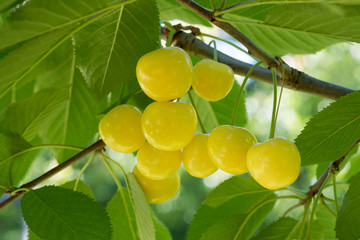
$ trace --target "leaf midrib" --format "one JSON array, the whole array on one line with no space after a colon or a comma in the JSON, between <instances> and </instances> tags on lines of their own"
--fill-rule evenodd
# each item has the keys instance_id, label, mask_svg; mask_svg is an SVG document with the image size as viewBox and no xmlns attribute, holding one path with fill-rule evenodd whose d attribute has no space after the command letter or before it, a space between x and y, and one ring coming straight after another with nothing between
<instances>
[{"instance_id":1,"label":"leaf midrib","mask_svg":"<svg viewBox=\"0 0 360 240\"><path fill-rule=\"evenodd\" d=\"M48 209L50 209L53 214L59 218L64 224L65 225L76 235L80 238L78 239L82 239L86 240L80 235L69 225L67 223L56 211L52 208L51 207L46 201L41 198L39 194L35 191L32 191L32 193L33 193L38 197L40 201L44 203Z\"/></svg>"}]
</instances>

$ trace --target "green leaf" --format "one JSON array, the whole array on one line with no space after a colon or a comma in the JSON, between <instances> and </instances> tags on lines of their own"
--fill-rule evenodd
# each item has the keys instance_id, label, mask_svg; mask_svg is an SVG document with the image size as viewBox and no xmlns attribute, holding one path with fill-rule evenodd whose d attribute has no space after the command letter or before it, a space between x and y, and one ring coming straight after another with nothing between
<instances>
[{"instance_id":1,"label":"green leaf","mask_svg":"<svg viewBox=\"0 0 360 240\"><path fill-rule=\"evenodd\" d=\"M98 240L102 239L107 240L111 238L111 230L109 218L106 214L105 209L88 196L84 194L60 187L51 186L47 186L36 190L31 190L25 194L21 201L21 206L24 219L31 230L42 239L46 240L57 239L69 240L76 239Z\"/></svg>"},{"instance_id":2,"label":"green leaf","mask_svg":"<svg viewBox=\"0 0 360 240\"><path fill-rule=\"evenodd\" d=\"M322 206L316 213L316 214L311 226L311 235L312 239L321 240L335 240L336 238L334 228L335 230L335 224L336 220L335 216L330 213L326 208Z\"/></svg>"},{"instance_id":3,"label":"green leaf","mask_svg":"<svg viewBox=\"0 0 360 240\"><path fill-rule=\"evenodd\" d=\"M8 20L8 23L4 24L0 29L0 34L3 38L0 38L0 75L3 76L0 80L0 98L10 91L14 86L31 72L36 66L65 41L71 37L74 33L107 14L112 10L119 8L124 4L122 2L112 6L108 6L106 1L91 0L85 2L81 0L69 1L62 0L54 2L50 4L47 0L38 0L36 1L29 1L15 11Z\"/></svg>"},{"instance_id":4,"label":"green leaf","mask_svg":"<svg viewBox=\"0 0 360 240\"><path fill-rule=\"evenodd\" d=\"M133 201L133 205L137 223L138 229L138 233L141 240L151 240L155 239L155 229L154 224L152 219L152 215L150 207L142 190L137 181L132 173L128 173L127 175L129 186L131 196Z\"/></svg>"},{"instance_id":5,"label":"green leaf","mask_svg":"<svg viewBox=\"0 0 360 240\"><path fill-rule=\"evenodd\" d=\"M354 143L360 139L360 91L355 92L347 95L334 102L317 114L309 121L300 135L296 138L295 142L300 152L302 160L302 165L309 165L324 162L330 162L338 159L346 154Z\"/></svg>"},{"instance_id":6,"label":"green leaf","mask_svg":"<svg viewBox=\"0 0 360 240\"><path fill-rule=\"evenodd\" d=\"M5 192L5 189L0 188L0 199L1 197Z\"/></svg>"},{"instance_id":7,"label":"green leaf","mask_svg":"<svg viewBox=\"0 0 360 240\"><path fill-rule=\"evenodd\" d=\"M43 240L41 238L36 235L33 231L30 230L32 229L28 229L28 240Z\"/></svg>"},{"instance_id":8,"label":"green leaf","mask_svg":"<svg viewBox=\"0 0 360 240\"><path fill-rule=\"evenodd\" d=\"M113 234L111 239L115 240L120 239L125 240L132 239L130 240L138 239L136 218L130 197L127 189L123 188L122 193L118 191L114 197L108 202L106 209L109 215L111 222L113 230Z\"/></svg>"},{"instance_id":9,"label":"green leaf","mask_svg":"<svg viewBox=\"0 0 360 240\"><path fill-rule=\"evenodd\" d=\"M265 228L260 231L255 237L251 238L251 240L269 240L288 239L294 239L294 235L293 234L296 229L298 226L299 221L296 220L289 217L282 217L277 220L269 225Z\"/></svg>"},{"instance_id":10,"label":"green leaf","mask_svg":"<svg viewBox=\"0 0 360 240\"><path fill-rule=\"evenodd\" d=\"M134 86L133 91L137 91L138 87L135 74L136 64L139 58L146 53L157 48L159 43L159 24L158 11L155 0L138 0L119 9L90 25L74 36L75 40L76 52L79 58L78 64L89 86L96 94L100 99L116 88L124 84L131 84Z\"/></svg>"},{"instance_id":11,"label":"green leaf","mask_svg":"<svg viewBox=\"0 0 360 240\"><path fill-rule=\"evenodd\" d=\"M195 215L190 225L187 235L187 240L196 240L200 239L203 233L204 233L213 226L214 226L213 230L208 230L212 232L223 226L226 227L226 219L230 218L228 224L239 227L240 222L237 222L236 217L230 217L235 215L243 219L247 213L257 205L266 200L275 197L274 193L270 190L253 194L258 191L258 186L253 185L251 182L250 177L235 176L219 185L215 190L213 190L200 206ZM254 192L250 191L247 195L244 190L243 194L238 194L238 190L237 183L241 186L246 186L246 183L250 183L254 188ZM247 227L249 231L247 234L256 229L251 227L254 227L261 223L262 215L257 217L259 217L260 222L254 223ZM207 201L217 207L206 205Z\"/></svg>"},{"instance_id":12,"label":"green leaf","mask_svg":"<svg viewBox=\"0 0 360 240\"><path fill-rule=\"evenodd\" d=\"M83 182L84 181L79 180L76 191L84 194L95 200L95 197L90 187ZM73 180L59 186L67 189L74 190L74 188L76 180Z\"/></svg>"},{"instance_id":13,"label":"green leaf","mask_svg":"<svg viewBox=\"0 0 360 240\"><path fill-rule=\"evenodd\" d=\"M234 86L228 95L224 98L216 102L209 102L196 95L195 91L191 91L192 96L194 100L196 108L203 123L207 133L211 132L213 129L220 125L228 125L231 123L234 105L235 104L240 87L238 83L234 81ZM238 107L235 124L237 126L244 126L247 121L247 116L244 97L241 97ZM180 98L181 101L185 101L191 103L188 94ZM199 127L198 129L199 133L201 130Z\"/></svg>"},{"instance_id":14,"label":"green leaf","mask_svg":"<svg viewBox=\"0 0 360 240\"><path fill-rule=\"evenodd\" d=\"M153 216L153 220L155 225L156 236L156 240L172 240L171 234L170 233L168 229L161 220L160 220L155 216Z\"/></svg>"},{"instance_id":15,"label":"green leaf","mask_svg":"<svg viewBox=\"0 0 360 240\"><path fill-rule=\"evenodd\" d=\"M205 231L202 235L200 239L203 240L215 240L219 239L226 240L234 240L249 239L255 231L262 223L274 206L274 202L270 202L256 209L252 210L246 214L239 214L233 215L223 218L219 220Z\"/></svg>"},{"instance_id":16,"label":"green leaf","mask_svg":"<svg viewBox=\"0 0 360 240\"><path fill-rule=\"evenodd\" d=\"M247 201L242 202L240 207L238 208L242 208L246 211L254 204L252 203L260 200L258 199L263 199L264 195L268 195L272 193L272 190L266 189L261 186L251 177L247 177L235 176L225 181L218 186L213 190L202 203L212 207L217 207L226 202L234 198L240 197L244 197Z\"/></svg>"},{"instance_id":17,"label":"green leaf","mask_svg":"<svg viewBox=\"0 0 360 240\"><path fill-rule=\"evenodd\" d=\"M64 102L66 99L66 93L65 89L47 89L49 90L44 90L37 93L28 98L11 105L7 110L4 118L0 126L1 129L7 130L20 135L28 141L30 141L41 133L48 130L52 127L52 122L64 106Z\"/></svg>"},{"instance_id":18,"label":"green leaf","mask_svg":"<svg viewBox=\"0 0 360 240\"><path fill-rule=\"evenodd\" d=\"M104 1L90 0L85 2L80 0L74 0L70 2L65 0L60 0L49 4L48 0L39 0L35 1L28 1L25 5L20 7L9 19L9 23L4 25L0 30L0 34L2 37L0 43L0 50L4 49L37 37L45 35L50 32L77 25L73 23L81 23L86 20L99 13L108 9L107 2L109 1Z\"/></svg>"},{"instance_id":19,"label":"green leaf","mask_svg":"<svg viewBox=\"0 0 360 240\"><path fill-rule=\"evenodd\" d=\"M344 197L343 203L340 209L336 223L336 235L339 239L344 240L360 239L360 221L359 223L360 210L359 205L360 207L360 173L356 174L352 180L348 190Z\"/></svg>"},{"instance_id":20,"label":"green leaf","mask_svg":"<svg viewBox=\"0 0 360 240\"><path fill-rule=\"evenodd\" d=\"M95 115L99 112L99 103L94 94L86 85L82 75L75 66L75 55L72 42L69 40L60 46L33 70L37 73L34 77L35 81L30 82L36 84L34 88L38 90L47 89L50 87L55 86L63 88L66 99L59 110L55 118L51 128L47 131L43 131L41 135L43 141L47 143L62 144L83 147L88 146L98 131L98 120ZM76 153L72 150L52 149L58 162L62 162ZM15 95L19 95L18 89Z\"/></svg>"},{"instance_id":21,"label":"green leaf","mask_svg":"<svg viewBox=\"0 0 360 240\"><path fill-rule=\"evenodd\" d=\"M243 7L230 13L225 14L223 17L228 20L244 34L271 55L282 55L290 53L297 54L313 53L332 44L343 41L349 41L360 42L360 8L358 0L348 0L320 1L317 3L300 3L296 0L292 1L285 0L271 1L271 4L266 0L260 1L244 1ZM210 7L209 1L203 0L197 0L201 4ZM239 2L237 1L227 1L226 7ZM220 1L215 1L216 6L220 6Z\"/></svg>"},{"instance_id":22,"label":"green leaf","mask_svg":"<svg viewBox=\"0 0 360 240\"><path fill-rule=\"evenodd\" d=\"M29 156L29 154L23 154L15 157L15 155L31 147L31 146L28 142L18 135L13 133L0 133L0 185L8 187L16 186L22 179L25 175L31 164L34 159L33 157Z\"/></svg>"},{"instance_id":23,"label":"green leaf","mask_svg":"<svg viewBox=\"0 0 360 240\"><path fill-rule=\"evenodd\" d=\"M159 7L160 15L160 19L168 21L176 19L180 19L188 23L193 24L201 24L205 26L210 27L212 26L209 22L198 15L192 11L183 6L174 0L157 0Z\"/></svg>"},{"instance_id":24,"label":"green leaf","mask_svg":"<svg viewBox=\"0 0 360 240\"><path fill-rule=\"evenodd\" d=\"M11 8L15 7L18 4L24 1L25 0L2 0L0 3L0 13L10 9Z\"/></svg>"}]
</instances>

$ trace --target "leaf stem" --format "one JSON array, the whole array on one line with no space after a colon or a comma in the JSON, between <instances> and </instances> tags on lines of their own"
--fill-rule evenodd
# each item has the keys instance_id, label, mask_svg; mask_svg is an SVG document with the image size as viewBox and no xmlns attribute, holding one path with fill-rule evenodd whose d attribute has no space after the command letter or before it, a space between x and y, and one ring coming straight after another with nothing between
<instances>
[{"instance_id":1,"label":"leaf stem","mask_svg":"<svg viewBox=\"0 0 360 240\"><path fill-rule=\"evenodd\" d=\"M128 180L127 175L124 169L118 162L111 158L107 156L103 153L100 153L101 156L114 163L121 171L123 175L127 186L130 186Z\"/></svg>"},{"instance_id":2,"label":"leaf stem","mask_svg":"<svg viewBox=\"0 0 360 240\"><path fill-rule=\"evenodd\" d=\"M232 125L232 127L235 123L238 106L243 89L244 89L248 79L253 72L262 62L263 61L259 61L254 65L252 67L247 73L241 85L236 99L233 110L232 117L230 125Z\"/></svg>"},{"instance_id":3,"label":"leaf stem","mask_svg":"<svg viewBox=\"0 0 360 240\"><path fill-rule=\"evenodd\" d=\"M206 134L206 130L201 119L196 106L193 98L190 91L188 91L188 93L191 103L193 106L195 110L199 123L201 129L203 134Z\"/></svg>"},{"instance_id":4,"label":"leaf stem","mask_svg":"<svg viewBox=\"0 0 360 240\"><path fill-rule=\"evenodd\" d=\"M300 228L299 235L298 239L301 240L303 235L304 230L306 221L308 214L309 207L311 203L311 198L308 198L306 202L304 212L303 219L302 219Z\"/></svg>"},{"instance_id":5,"label":"leaf stem","mask_svg":"<svg viewBox=\"0 0 360 240\"><path fill-rule=\"evenodd\" d=\"M76 178L74 186L73 191L76 191L78 186L78 184L80 180L81 175L82 175L87 168L92 162L96 156L97 154L97 152L93 152L93 153L90 157L88 161L86 163L82 168L77 176L77 178Z\"/></svg>"},{"instance_id":6,"label":"leaf stem","mask_svg":"<svg viewBox=\"0 0 360 240\"><path fill-rule=\"evenodd\" d=\"M133 239L137 239L136 234L134 230L134 227L132 223L131 218L127 204L125 193L121 184L115 172L111 166L106 158L104 156L106 155L101 155L103 161L116 184L118 188L118 192L119 192L123 201L124 206L127 217L129 221L129 227L131 230L132 237ZM126 174L125 177L126 179Z\"/></svg>"},{"instance_id":7,"label":"leaf stem","mask_svg":"<svg viewBox=\"0 0 360 240\"><path fill-rule=\"evenodd\" d=\"M99 140L87 148L78 153L64 162L46 172L37 178L19 187L20 188L32 188L39 184L40 183L48 179L64 169L69 166L81 159L88 154L92 152L97 151L101 149L105 146L105 143L101 140ZM0 209L6 206L22 196L25 192L26 191L19 191L16 195L12 196L0 203Z\"/></svg>"},{"instance_id":8,"label":"leaf stem","mask_svg":"<svg viewBox=\"0 0 360 240\"><path fill-rule=\"evenodd\" d=\"M276 70L275 68L271 68L272 75L273 79L273 105L272 116L270 130L269 139L274 138L275 134L276 124L276 117L277 99L277 79Z\"/></svg>"},{"instance_id":9,"label":"leaf stem","mask_svg":"<svg viewBox=\"0 0 360 240\"><path fill-rule=\"evenodd\" d=\"M324 184L322 184L314 200L314 203L311 211L310 218L308 223L308 227L306 233L305 239L309 239L311 232L311 227L313 219L314 219L315 213L317 210L317 204L323 190L326 183L329 179L329 175L327 175L326 180L325 178Z\"/></svg>"},{"instance_id":10,"label":"leaf stem","mask_svg":"<svg viewBox=\"0 0 360 240\"><path fill-rule=\"evenodd\" d=\"M337 218L337 214L332 210L331 209L326 203L324 199L325 198L321 198L321 202L323 205L330 213L331 214L336 218Z\"/></svg>"},{"instance_id":11,"label":"leaf stem","mask_svg":"<svg viewBox=\"0 0 360 240\"><path fill-rule=\"evenodd\" d=\"M336 180L336 176L335 172L332 172L331 175L332 175L333 189L334 194L334 198L336 209L336 213L339 214L339 209L338 202L337 193Z\"/></svg>"},{"instance_id":12,"label":"leaf stem","mask_svg":"<svg viewBox=\"0 0 360 240\"><path fill-rule=\"evenodd\" d=\"M263 201L256 205L251 209L246 217L242 223L235 236L234 239L238 239L243 229L251 217L258 209L267 204L271 202L276 201L282 199L300 199L296 196L291 195L287 196L279 196L269 199Z\"/></svg>"},{"instance_id":13,"label":"leaf stem","mask_svg":"<svg viewBox=\"0 0 360 240\"><path fill-rule=\"evenodd\" d=\"M42 144L44 145L39 145L28 148L14 154L8 157L1 162L3 163L12 159L16 157L26 153L32 151L45 148L53 148L68 149L72 150L81 151L85 149L83 148L69 145L55 144Z\"/></svg>"},{"instance_id":14,"label":"leaf stem","mask_svg":"<svg viewBox=\"0 0 360 240\"><path fill-rule=\"evenodd\" d=\"M232 42L221 38L216 36L204 33L201 33L200 37L201 36L209 37L215 39L217 39L218 40L226 43L237 49L246 54L250 57L256 60L257 61L261 61L255 57L247 52L247 51L238 46Z\"/></svg>"}]
</instances>

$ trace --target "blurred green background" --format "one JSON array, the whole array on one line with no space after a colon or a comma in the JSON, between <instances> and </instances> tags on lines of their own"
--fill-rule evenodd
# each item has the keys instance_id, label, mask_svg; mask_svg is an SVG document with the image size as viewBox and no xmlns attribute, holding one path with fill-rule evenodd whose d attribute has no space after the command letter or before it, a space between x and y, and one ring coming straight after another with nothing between
<instances>
[{"instance_id":1,"label":"blurred green background","mask_svg":"<svg viewBox=\"0 0 360 240\"><path fill-rule=\"evenodd\" d=\"M315 54L302 56L287 56L283 58L292 66L322 80L355 89L360 89L360 45L338 44ZM181 168L181 187L176 197L165 203L151 206L156 214L167 226L175 240L185 239L188 226L196 210L211 189L232 175L220 171L204 179L198 179L191 176ZM307 94L284 89L277 125L276 136L282 136L292 140L299 134L311 116L329 104L330 100ZM250 80L246 88L246 103L248 118L247 128L255 134L259 141L264 141L268 138L272 108L272 86L261 82ZM98 201L105 206L108 201L116 193L116 186L103 163L97 158L85 172L81 179L92 188ZM10 240L27 239L27 231L21 215L20 202L16 201L0 211L0 240ZM23 182L30 180L56 165L56 161L52 158L49 152L43 150L41 155L37 158L30 171L31 173ZM61 184L74 179L87 159L83 159L71 167L54 177L43 184ZM303 168L298 180L293 186L300 189L306 190L315 179L316 166ZM130 154L117 154L108 149L108 154L123 164L126 170L130 170L136 162L134 155ZM281 214L295 202L291 201L276 205L276 210L266 219L265 224L275 218L277 214ZM235 50L225 44L218 42L218 50L230 53L234 56L245 61L249 61L249 57L238 54L234 54ZM339 175L340 181L350 170L348 165ZM360 162L359 153L352 156L358 160L351 163L353 164ZM296 217L301 210L291 212L290 216ZM237 75L237 81L242 82L243 78ZM2 201L8 196L3 196L0 200ZM346 191L345 186L339 191Z\"/></svg>"}]
</instances>

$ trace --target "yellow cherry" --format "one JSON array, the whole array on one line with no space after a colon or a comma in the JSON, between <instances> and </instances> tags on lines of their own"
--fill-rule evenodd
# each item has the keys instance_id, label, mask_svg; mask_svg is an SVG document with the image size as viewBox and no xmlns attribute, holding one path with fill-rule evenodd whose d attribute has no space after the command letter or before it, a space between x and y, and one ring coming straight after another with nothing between
<instances>
[{"instance_id":1,"label":"yellow cherry","mask_svg":"<svg viewBox=\"0 0 360 240\"><path fill-rule=\"evenodd\" d=\"M145 138L142 132L141 127L141 119L142 115L140 111L135 107L127 104L123 104L115 107L111 110L100 120L99 127L99 132L101 137L105 144L109 146L113 150L124 153L129 153L133 152L137 150L144 144Z\"/></svg>"},{"instance_id":2,"label":"yellow cherry","mask_svg":"<svg viewBox=\"0 0 360 240\"><path fill-rule=\"evenodd\" d=\"M176 47L169 47L156 50L143 55L139 60L136 67L136 73L139 84L143 91L151 98L157 101L167 101L178 98L186 94L191 85L192 79L192 70L193 68L191 59L187 53L183 49Z\"/></svg>"},{"instance_id":3,"label":"yellow cherry","mask_svg":"<svg viewBox=\"0 0 360 240\"><path fill-rule=\"evenodd\" d=\"M266 188L274 190L282 188L291 185L298 177L301 165L301 158L298 150L295 144L284 138L273 138L264 142L253 145L249 150L247 156L247 162L248 168L253 178L261 185Z\"/></svg>"},{"instance_id":4,"label":"yellow cherry","mask_svg":"<svg viewBox=\"0 0 360 240\"><path fill-rule=\"evenodd\" d=\"M164 179L172 175L180 168L182 160L182 153L180 150L176 151L165 151L159 150L155 148L147 142L139 149L137 157L138 162L137 167L141 174L149 178L156 180Z\"/></svg>"},{"instance_id":5,"label":"yellow cherry","mask_svg":"<svg viewBox=\"0 0 360 240\"><path fill-rule=\"evenodd\" d=\"M195 177L202 178L206 177L214 173L218 168L214 164L211 159L208 153L208 149L207 147L209 135L203 134L196 134L193 138L189 144L183 149L183 163L185 168L189 174Z\"/></svg>"},{"instance_id":6,"label":"yellow cherry","mask_svg":"<svg viewBox=\"0 0 360 240\"><path fill-rule=\"evenodd\" d=\"M208 142L208 148L209 154L214 164L219 168L226 172L233 174L242 174L248 172L246 161L246 155L249 148L257 142L255 136L249 131L247 129L235 126L222 125L214 129L210 134Z\"/></svg>"},{"instance_id":7,"label":"yellow cherry","mask_svg":"<svg viewBox=\"0 0 360 240\"><path fill-rule=\"evenodd\" d=\"M148 202L152 204L156 204L164 202L174 197L178 190L180 185L180 176L178 172L175 173L169 177L161 180L154 180L146 177L140 173L136 165L132 172L133 173L144 193L146 197Z\"/></svg>"},{"instance_id":8,"label":"yellow cherry","mask_svg":"<svg viewBox=\"0 0 360 240\"><path fill-rule=\"evenodd\" d=\"M195 110L189 103L167 102L154 102L147 106L143 114L141 121L142 130L148 142L157 149L165 151L176 151L186 146L191 140L196 130L197 119Z\"/></svg>"},{"instance_id":9,"label":"yellow cherry","mask_svg":"<svg viewBox=\"0 0 360 240\"><path fill-rule=\"evenodd\" d=\"M234 74L232 68L224 64L215 61L210 59L204 59L196 64L193 70L193 78L192 87L197 94L201 97L209 101L217 101L225 97L230 91L233 85L234 81Z\"/></svg>"}]
</instances>

